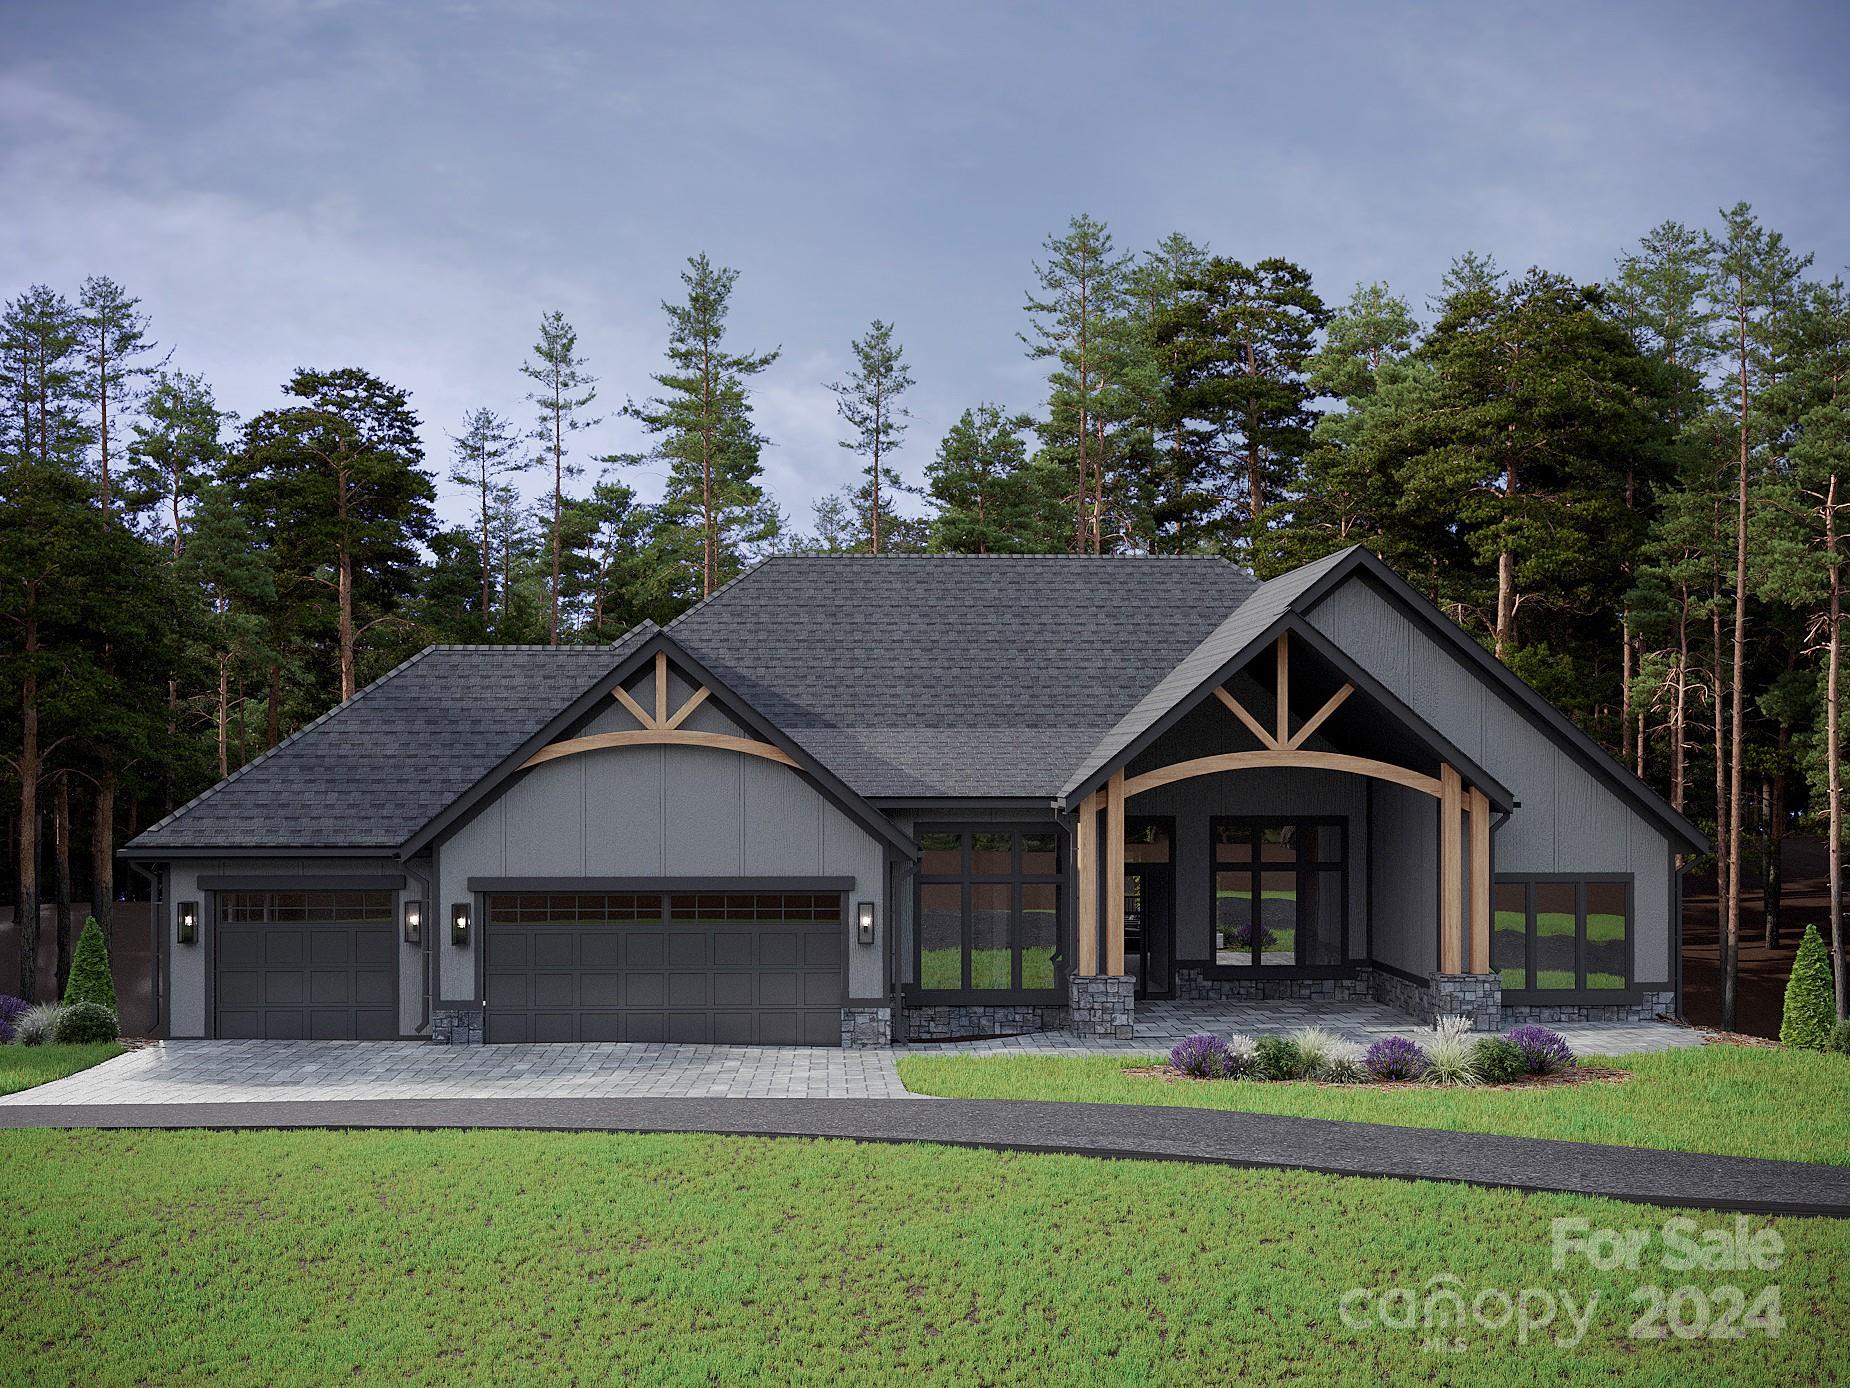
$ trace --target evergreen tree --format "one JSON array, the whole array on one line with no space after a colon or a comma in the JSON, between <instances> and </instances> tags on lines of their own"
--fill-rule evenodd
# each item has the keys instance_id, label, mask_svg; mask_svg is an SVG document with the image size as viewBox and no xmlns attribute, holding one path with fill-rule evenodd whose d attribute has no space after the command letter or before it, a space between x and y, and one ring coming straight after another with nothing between
<instances>
[{"instance_id":1,"label":"evergreen tree","mask_svg":"<svg viewBox=\"0 0 1850 1388\"><path fill-rule=\"evenodd\" d=\"M851 342L855 368L847 380L827 387L837 396L838 412L854 432L854 438L841 441L840 446L867 459L861 473L865 479L858 489L871 554L881 554L883 523L892 530L891 501L895 494L909 489L887 462L901 445L910 413L900 399L913 383L901 346L893 339L891 324L875 319L864 336Z\"/></svg>"},{"instance_id":2,"label":"evergreen tree","mask_svg":"<svg viewBox=\"0 0 1850 1388\"><path fill-rule=\"evenodd\" d=\"M1105 467L1097 436L1101 429L1105 325L1121 310L1123 279L1131 258L1116 254L1109 230L1103 223L1083 214L1072 218L1064 235L1050 236L1043 243L1048 259L1034 266L1041 297L1029 294L1025 306L1033 320L1030 332L1021 336L1031 358L1052 360L1047 418L1040 427L1048 461L1065 465L1073 479L1073 552L1102 552Z\"/></svg>"},{"instance_id":3,"label":"evergreen tree","mask_svg":"<svg viewBox=\"0 0 1850 1388\"><path fill-rule=\"evenodd\" d=\"M424 466L417 419L404 392L363 370L348 368L331 371L298 370L286 392L304 403L260 414L248 424L240 451L226 469L243 490L246 509L264 514L271 526L267 539L278 567L279 590L316 588L333 595L339 698L343 702L356 692L356 650L361 637L378 623L403 620L396 609L411 593L418 546L433 530L435 488Z\"/></svg>"},{"instance_id":4,"label":"evergreen tree","mask_svg":"<svg viewBox=\"0 0 1850 1388\"><path fill-rule=\"evenodd\" d=\"M1064 471L1042 454L1030 460L1022 435L1033 423L1027 415L1008 416L998 404L987 402L965 411L942 439L936 458L926 469L928 496L937 510L930 524L929 548L937 553L1058 553L1067 543L1070 521L1061 491Z\"/></svg>"},{"instance_id":5,"label":"evergreen tree","mask_svg":"<svg viewBox=\"0 0 1850 1388\"><path fill-rule=\"evenodd\" d=\"M190 511L204 489L212 483L225 456L221 433L234 416L218 408L211 386L199 375L161 372L143 403L142 418L135 423L129 466L124 473L124 499L131 511L150 514L158 530L164 526L174 558L182 553Z\"/></svg>"},{"instance_id":6,"label":"evergreen tree","mask_svg":"<svg viewBox=\"0 0 1850 1388\"><path fill-rule=\"evenodd\" d=\"M232 769L231 748L233 696L246 668L268 663L275 655L266 649L264 611L277 595L268 551L258 543L230 488L215 485L200 493L190 543L178 557L181 577L203 598L205 612L201 633L203 649L216 674L216 687L210 696L218 778L223 779Z\"/></svg>"},{"instance_id":7,"label":"evergreen tree","mask_svg":"<svg viewBox=\"0 0 1850 1388\"><path fill-rule=\"evenodd\" d=\"M90 1003L108 1008L113 1014L120 1011L110 966L106 940L96 918L90 915L85 921L72 962L69 976L62 1000L67 1006L82 1003Z\"/></svg>"},{"instance_id":8,"label":"evergreen tree","mask_svg":"<svg viewBox=\"0 0 1850 1388\"><path fill-rule=\"evenodd\" d=\"M539 443L552 468L551 558L548 630L548 644L559 645L563 515L565 502L564 482L582 473L581 465L568 463L567 437L600 421L582 415L596 397L595 378L585 371L586 360L576 354L578 335L559 310L544 314L532 359L520 368L538 387L527 397L537 408L537 421L529 437Z\"/></svg>"},{"instance_id":9,"label":"evergreen tree","mask_svg":"<svg viewBox=\"0 0 1850 1388\"><path fill-rule=\"evenodd\" d=\"M1814 925L1807 925L1787 983L1779 1039L1783 1046L1806 1049L1825 1049L1842 1008L1834 1000L1832 975L1823 940Z\"/></svg>"},{"instance_id":10,"label":"evergreen tree","mask_svg":"<svg viewBox=\"0 0 1850 1388\"><path fill-rule=\"evenodd\" d=\"M452 437L452 464L447 480L474 493L479 516L480 627L485 636L492 626L494 573L490 540L491 501L494 489L501 479L532 469L534 461L521 455L519 442L511 423L487 407L477 407L465 416L463 433Z\"/></svg>"},{"instance_id":11,"label":"evergreen tree","mask_svg":"<svg viewBox=\"0 0 1850 1388\"><path fill-rule=\"evenodd\" d=\"M106 514L113 507L112 444L120 434L120 413L133 399L137 381L154 374L165 362L151 364L141 360L157 346L147 334L150 318L140 310L140 301L107 276L87 277L80 289L77 324L87 379L86 392L96 420L98 502ZM112 407L119 416L112 422Z\"/></svg>"},{"instance_id":12,"label":"evergreen tree","mask_svg":"<svg viewBox=\"0 0 1850 1388\"><path fill-rule=\"evenodd\" d=\"M625 411L658 440L651 455L617 459L632 466L651 459L667 464L667 482L658 515L668 526L683 531L683 538L664 537L666 554L689 556L697 563L697 592L703 599L742 569L746 550L773 540L780 526L777 509L760 488L760 451L766 442L753 423L747 382L778 360L779 350L759 354L731 352L725 346L726 319L738 271L713 265L704 252L690 258L681 278L688 294L684 303L661 305L669 318L668 370L653 376L663 393Z\"/></svg>"},{"instance_id":13,"label":"evergreen tree","mask_svg":"<svg viewBox=\"0 0 1850 1388\"><path fill-rule=\"evenodd\" d=\"M89 435L82 418L81 335L77 313L62 295L43 285L34 285L0 310L0 452L19 460L77 469L85 458Z\"/></svg>"}]
</instances>

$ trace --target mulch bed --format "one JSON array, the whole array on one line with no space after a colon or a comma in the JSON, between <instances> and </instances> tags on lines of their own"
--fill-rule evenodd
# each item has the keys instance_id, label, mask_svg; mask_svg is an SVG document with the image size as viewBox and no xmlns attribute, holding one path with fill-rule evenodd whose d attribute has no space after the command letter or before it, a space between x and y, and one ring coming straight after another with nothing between
<instances>
[{"instance_id":1,"label":"mulch bed","mask_svg":"<svg viewBox=\"0 0 1850 1388\"><path fill-rule=\"evenodd\" d=\"M1583 1083L1623 1083L1633 1078L1629 1071L1608 1067L1589 1065L1577 1065L1555 1074L1528 1076L1514 1083L1498 1085L1436 1086L1417 1081L1377 1081L1341 1084L1318 1081L1247 1081L1268 1084L1304 1084L1316 1087L1346 1090L1387 1090L1455 1088L1514 1091ZM1125 1067L1124 1074L1161 1080L1166 1083L1213 1084L1226 1082L1187 1075L1168 1065Z\"/></svg>"}]
</instances>

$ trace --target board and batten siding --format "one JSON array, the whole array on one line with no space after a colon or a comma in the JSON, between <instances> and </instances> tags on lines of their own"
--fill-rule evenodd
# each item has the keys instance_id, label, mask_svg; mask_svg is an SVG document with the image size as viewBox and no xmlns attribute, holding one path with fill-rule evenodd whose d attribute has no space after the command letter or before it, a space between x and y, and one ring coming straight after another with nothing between
<instances>
[{"instance_id":1,"label":"board and batten siding","mask_svg":"<svg viewBox=\"0 0 1850 1388\"><path fill-rule=\"evenodd\" d=\"M200 880L226 876L273 880L273 890L289 890L293 879L305 878L404 876L406 889L394 893L393 928L397 937L399 1033L408 1037L417 1034L423 1022L424 946L406 944L398 927L404 898L421 895L418 864L408 868L395 858L338 858L305 856L272 858L182 859L171 862L165 891L167 979L167 1036L177 1039L206 1037L211 1034L209 978L214 965L217 927L217 894L199 889ZM199 901L203 919L197 943L189 946L177 943L177 902Z\"/></svg>"},{"instance_id":2,"label":"board and batten siding","mask_svg":"<svg viewBox=\"0 0 1850 1388\"><path fill-rule=\"evenodd\" d=\"M474 999L478 930L467 948L447 944L447 905L471 899L467 881L477 877L854 877L852 900L875 901L877 921L885 922L885 846L787 766L725 750L687 746L643 746L594 750L549 761L521 774L438 845L436 857L445 935L439 955L439 996L446 1000ZM883 996L883 939L871 947L848 943L850 995L863 998ZM709 701L696 709L683 726L692 730L747 735ZM572 736L636 728L636 721L615 702ZM677 677L671 676L670 710L693 691ZM653 696L646 680L635 696L647 709Z\"/></svg>"},{"instance_id":3,"label":"board and batten siding","mask_svg":"<svg viewBox=\"0 0 1850 1388\"><path fill-rule=\"evenodd\" d=\"M1353 577L1340 584L1307 613L1307 619L1406 704L1511 790L1520 805L1495 835L1493 858L1496 873L1631 873L1634 880L1634 983L1663 984L1674 978L1671 882L1675 849L1662 831L1639 813L1508 694L1493 687L1364 577ZM1437 898L1392 881L1385 843L1376 880L1376 950L1389 963L1401 962L1382 953L1383 923L1389 912L1417 911L1429 923ZM1391 787L1377 789L1378 813Z\"/></svg>"}]
</instances>

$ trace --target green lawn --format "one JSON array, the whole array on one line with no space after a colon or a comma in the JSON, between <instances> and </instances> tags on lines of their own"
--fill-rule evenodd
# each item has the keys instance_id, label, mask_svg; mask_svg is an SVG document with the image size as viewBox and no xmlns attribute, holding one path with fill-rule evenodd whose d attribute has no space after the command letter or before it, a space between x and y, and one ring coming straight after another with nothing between
<instances>
[{"instance_id":1,"label":"green lawn","mask_svg":"<svg viewBox=\"0 0 1850 1388\"><path fill-rule=\"evenodd\" d=\"M1150 1065L1150 1057L1078 1056L903 1056L898 1067L909 1090L959 1098L1012 1098L1193 1106L1840 1164L1850 1164L1850 1060L1835 1054L1726 1046L1703 1047L1600 1061L1632 1072L1632 1080L1521 1089L1375 1088L1234 1081L1174 1082L1123 1073L1127 1066Z\"/></svg>"},{"instance_id":2,"label":"green lawn","mask_svg":"<svg viewBox=\"0 0 1850 1388\"><path fill-rule=\"evenodd\" d=\"M806 1140L542 1133L94 1132L0 1132L0 1241L9 1261L0 1355L7 1384L593 1384L918 1383L1032 1385L1271 1383L1789 1385L1841 1378L1850 1331L1850 1237L1842 1221L1770 1219L1785 1249L1777 1271L1670 1273L1551 1266L1550 1219L1576 1215L1599 1227L1658 1231L1669 1212L1596 1200L1217 1167ZM1423 1349L1424 1330L1344 1324L1341 1298L1353 1288L1427 1287L1448 1274L1469 1299L1482 1289L1599 1295L1584 1343L1468 1326L1463 1350ZM1781 1338L1629 1340L1642 1284L1739 1286L1748 1302L1776 1282L1786 1328Z\"/></svg>"},{"instance_id":3,"label":"green lawn","mask_svg":"<svg viewBox=\"0 0 1850 1388\"><path fill-rule=\"evenodd\" d=\"M0 1044L0 1095L13 1093L65 1077L123 1053L124 1047L114 1042L85 1045L52 1045L28 1047Z\"/></svg>"}]
</instances>

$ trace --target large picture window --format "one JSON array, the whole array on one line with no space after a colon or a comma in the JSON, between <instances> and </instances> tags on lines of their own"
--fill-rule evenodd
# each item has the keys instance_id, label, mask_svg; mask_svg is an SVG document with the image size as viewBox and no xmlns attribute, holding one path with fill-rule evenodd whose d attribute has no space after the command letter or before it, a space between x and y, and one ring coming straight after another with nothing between
<instances>
[{"instance_id":1,"label":"large picture window","mask_svg":"<svg viewBox=\"0 0 1850 1388\"><path fill-rule=\"evenodd\" d=\"M1340 819L1290 819L1217 818L1213 820L1212 904L1213 964L1218 970L1237 971L1273 967L1330 967L1344 964L1347 904L1347 825Z\"/></svg>"},{"instance_id":2,"label":"large picture window","mask_svg":"<svg viewBox=\"0 0 1850 1388\"><path fill-rule=\"evenodd\" d=\"M1054 958L1058 943L1063 858L1060 833L1053 827L936 826L920 830L921 855L914 936L914 980L920 993L1053 993L1057 982Z\"/></svg>"},{"instance_id":3,"label":"large picture window","mask_svg":"<svg viewBox=\"0 0 1850 1388\"><path fill-rule=\"evenodd\" d=\"M1621 992L1631 986L1632 895L1630 877L1579 878L1552 876L1518 877L1498 876L1493 892L1492 969L1501 975L1504 993L1595 994Z\"/></svg>"}]
</instances>

